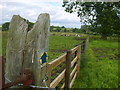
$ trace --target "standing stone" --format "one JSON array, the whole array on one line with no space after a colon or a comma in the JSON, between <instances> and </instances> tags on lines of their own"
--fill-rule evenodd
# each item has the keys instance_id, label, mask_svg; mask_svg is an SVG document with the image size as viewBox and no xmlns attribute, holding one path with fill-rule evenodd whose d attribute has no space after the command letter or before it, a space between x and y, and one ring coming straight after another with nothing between
<instances>
[{"instance_id":1,"label":"standing stone","mask_svg":"<svg viewBox=\"0 0 120 90\"><path fill-rule=\"evenodd\" d=\"M50 23L50 19L49 14L43 13L45 14L40 14L38 18L36 23L34 25L32 29L28 32L26 40L26 43L24 55L24 61L23 68L32 68L34 79L35 86L36 85L41 85L42 81L45 77L44 77L46 73L46 65L42 71L42 69L41 65L39 59L40 61L40 56L43 52L47 52L48 50L49 34Z\"/></svg>"},{"instance_id":2,"label":"standing stone","mask_svg":"<svg viewBox=\"0 0 120 90\"><path fill-rule=\"evenodd\" d=\"M6 67L6 72L8 72L7 77L12 81L19 77L20 76L20 72L21 74L25 68L30 68L32 71L34 82L35 86L36 85L42 86L42 82L44 78L45 80L46 70L46 65L41 65L39 60L40 60L41 57L40 56L43 52L47 52L48 51L48 47L50 27L50 19L49 14L45 13L41 14L40 14L36 22L31 30L27 32L28 25L27 24L20 16L13 16L12 20L10 24L10 30L8 43L7 48L6 60L7 59L6 63L7 69Z\"/></svg>"},{"instance_id":3,"label":"standing stone","mask_svg":"<svg viewBox=\"0 0 120 90\"><path fill-rule=\"evenodd\" d=\"M6 78L7 78L11 81L15 80L19 77L22 70L23 58L23 52L25 44L25 42L27 31L28 26L25 20L18 15L14 15L12 18L9 28L9 34L7 43L6 52Z\"/></svg>"}]
</instances>

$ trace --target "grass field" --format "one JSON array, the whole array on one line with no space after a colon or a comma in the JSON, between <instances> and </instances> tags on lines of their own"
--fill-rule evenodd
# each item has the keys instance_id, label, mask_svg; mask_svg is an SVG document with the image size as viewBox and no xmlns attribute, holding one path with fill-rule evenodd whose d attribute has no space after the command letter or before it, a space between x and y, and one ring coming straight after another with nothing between
<instances>
[{"instance_id":1,"label":"grass field","mask_svg":"<svg viewBox=\"0 0 120 90\"><path fill-rule=\"evenodd\" d=\"M90 37L90 41L88 50L87 50L85 55L82 55L81 60L81 65L80 76L76 79L73 87L76 88L117 88L118 86L118 51L118 42L114 40L101 40L100 41L99 36L93 36L95 37ZM50 61L58 57L62 54L67 50L72 48L77 44L81 42L80 37L77 37L77 38L74 36L67 37L59 35L61 33L57 33L56 32L57 36L52 33L51 32L49 47L48 56L49 54L49 61ZM5 56L6 45L7 41L7 32L3 32L3 36L2 45L3 45L2 49L3 53L2 51L3 56Z\"/></svg>"},{"instance_id":2,"label":"grass field","mask_svg":"<svg viewBox=\"0 0 120 90\"><path fill-rule=\"evenodd\" d=\"M118 88L118 60L119 62L118 57L118 42L116 41L95 40L91 40L91 42L89 44L89 48L86 53L86 55L83 55L81 61L81 67L80 74L79 78L77 78L74 84L74 88L79 88L77 87L82 88Z\"/></svg>"},{"instance_id":3,"label":"grass field","mask_svg":"<svg viewBox=\"0 0 120 90\"><path fill-rule=\"evenodd\" d=\"M0 32L0 36L3 38L0 38L1 42L0 43L2 50L1 48L2 52L1 53L5 58L6 54L6 47L8 36L8 32L4 31L6 32Z\"/></svg>"},{"instance_id":4,"label":"grass field","mask_svg":"<svg viewBox=\"0 0 120 90\"><path fill-rule=\"evenodd\" d=\"M79 43L81 42L79 40L75 40L77 39L73 36L72 37L58 36L50 36L49 50L48 55L49 53L49 60L50 62L53 58L54 59L62 54L69 49L73 48L73 47Z\"/></svg>"},{"instance_id":5,"label":"grass field","mask_svg":"<svg viewBox=\"0 0 120 90\"><path fill-rule=\"evenodd\" d=\"M72 48L76 45L82 41L77 40L75 37L76 36L67 37L63 36L59 36L55 35L56 36L50 35L49 46L49 52L48 50L49 57L49 61L51 61L51 60L56 58L63 54L65 51ZM8 32L1 32L2 34L2 38L0 39L2 42L2 54L5 58L6 52L6 47L8 35Z\"/></svg>"}]
</instances>

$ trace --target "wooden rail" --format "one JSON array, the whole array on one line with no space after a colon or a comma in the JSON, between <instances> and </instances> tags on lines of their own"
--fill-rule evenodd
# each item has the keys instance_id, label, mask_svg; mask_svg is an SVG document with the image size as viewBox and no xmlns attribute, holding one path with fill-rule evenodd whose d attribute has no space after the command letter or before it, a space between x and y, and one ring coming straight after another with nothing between
<instances>
[{"instance_id":1,"label":"wooden rail","mask_svg":"<svg viewBox=\"0 0 120 90\"><path fill-rule=\"evenodd\" d=\"M49 63L48 64L47 72L48 70L47 74L48 72L48 79L47 84L49 88L54 88L59 84L61 80L65 77L65 82L62 87L62 88L66 87L64 88L68 88L72 87L74 81L79 71L79 66L81 65L78 65L80 61L80 51L81 45L79 45L74 48L68 51L66 51L68 52L64 54L60 57ZM63 62L65 61L66 65L66 67L55 79L51 82L50 78L51 80L51 74L52 70L62 63ZM74 59L72 61L72 54L73 56L75 52L77 52ZM70 74L70 71L71 67L75 66L74 65L76 66L74 68ZM76 62L78 64L75 65ZM71 84L70 82L71 79Z\"/></svg>"},{"instance_id":2,"label":"wooden rail","mask_svg":"<svg viewBox=\"0 0 120 90\"><path fill-rule=\"evenodd\" d=\"M66 53L64 54L58 58L49 63L51 66L52 68L53 66L53 68L58 66L60 64L65 61L66 57Z\"/></svg>"},{"instance_id":3,"label":"wooden rail","mask_svg":"<svg viewBox=\"0 0 120 90\"><path fill-rule=\"evenodd\" d=\"M63 78L64 78L65 70L63 70L62 73L59 74L59 76L57 76L57 79L56 77L50 85L51 89L52 88L56 87Z\"/></svg>"},{"instance_id":4,"label":"wooden rail","mask_svg":"<svg viewBox=\"0 0 120 90\"><path fill-rule=\"evenodd\" d=\"M56 88L63 79L64 77L65 79L65 81L61 87L62 88L69 89L67 88L72 88L74 82L76 77L79 75L80 67L80 59L81 53L84 53L85 52L86 42L88 40L83 40L81 43L72 49L68 51L58 58L53 61L49 63L48 64L47 72L48 76L48 79L47 84L49 88ZM52 81L51 80L51 74L52 70L62 63L65 62L66 66L64 70ZM75 55L74 58L73 57L72 59L73 55Z\"/></svg>"}]
</instances>

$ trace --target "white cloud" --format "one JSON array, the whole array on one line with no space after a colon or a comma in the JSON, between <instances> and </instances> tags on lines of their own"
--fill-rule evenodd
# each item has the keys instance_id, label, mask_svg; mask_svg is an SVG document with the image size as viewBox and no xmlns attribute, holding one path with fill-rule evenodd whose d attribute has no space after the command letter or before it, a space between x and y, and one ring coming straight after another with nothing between
<instances>
[{"instance_id":1,"label":"white cloud","mask_svg":"<svg viewBox=\"0 0 120 90\"><path fill-rule=\"evenodd\" d=\"M80 27L80 23L81 25L79 18L78 19L77 15L68 13L64 11L64 8L62 6L62 2L64 1L60 0L3 0L1 4L0 5L0 11L2 8L3 13L2 11L2 22L0 22L1 23L5 22L6 21L10 21L10 20L14 14L15 14L19 15L18 14L23 17L33 22L35 22L37 18L40 13L48 13L50 14L51 24L52 25L56 25L70 27Z\"/></svg>"},{"instance_id":2,"label":"white cloud","mask_svg":"<svg viewBox=\"0 0 120 90\"><path fill-rule=\"evenodd\" d=\"M44 3L49 2L55 2L60 3L64 1L62 0L1 0L1 2L24 2L22 3L31 2L46 2Z\"/></svg>"}]
</instances>

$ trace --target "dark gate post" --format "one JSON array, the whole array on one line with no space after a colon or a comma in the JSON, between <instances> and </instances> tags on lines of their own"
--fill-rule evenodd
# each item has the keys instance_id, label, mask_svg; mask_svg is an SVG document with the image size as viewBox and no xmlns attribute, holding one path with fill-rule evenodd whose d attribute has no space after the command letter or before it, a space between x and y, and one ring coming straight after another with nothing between
<instances>
[{"instance_id":1,"label":"dark gate post","mask_svg":"<svg viewBox=\"0 0 120 90\"><path fill-rule=\"evenodd\" d=\"M70 87L70 73L71 63L72 55L72 51L70 50L67 51L66 60L66 66L65 79L65 89L69 89Z\"/></svg>"},{"instance_id":2,"label":"dark gate post","mask_svg":"<svg viewBox=\"0 0 120 90\"><path fill-rule=\"evenodd\" d=\"M0 56L0 90L4 87L5 83L4 72L4 60L3 56Z\"/></svg>"}]
</instances>

